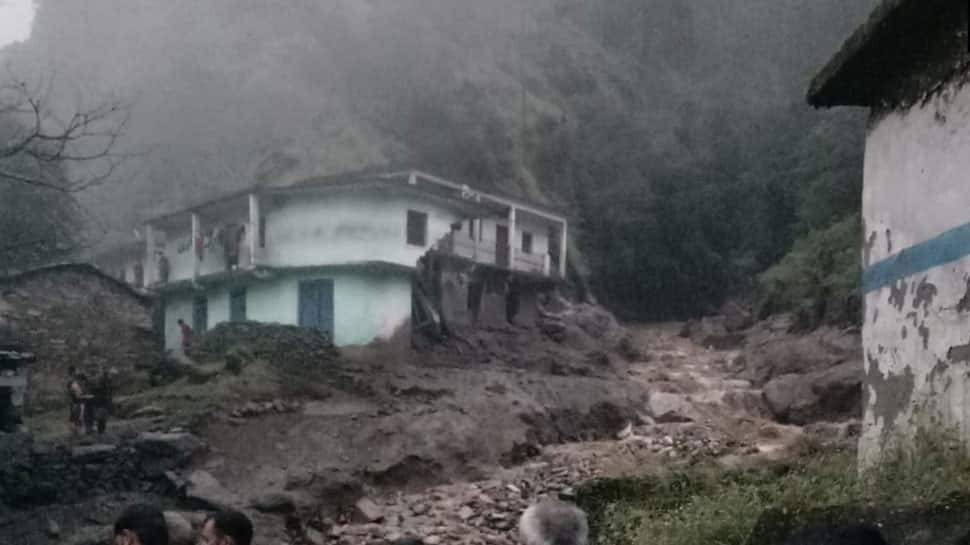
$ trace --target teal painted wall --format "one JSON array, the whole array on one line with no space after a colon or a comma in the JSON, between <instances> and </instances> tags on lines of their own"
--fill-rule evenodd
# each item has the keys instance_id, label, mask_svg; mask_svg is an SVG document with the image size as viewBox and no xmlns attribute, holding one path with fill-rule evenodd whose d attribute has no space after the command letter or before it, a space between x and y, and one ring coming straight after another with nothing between
<instances>
[{"instance_id":1,"label":"teal painted wall","mask_svg":"<svg viewBox=\"0 0 970 545\"><path fill-rule=\"evenodd\" d=\"M247 320L296 325L298 321L298 291L300 281L319 279L332 279L334 283L334 341L339 346L366 344L376 339L388 338L410 319L411 303L411 283L407 274L398 273L350 272L291 274L256 282L247 286ZM180 295L166 298L165 327L166 347L172 349L179 348L181 337L176 321L179 317L191 323L192 309L192 295ZM208 290L208 324L210 328L229 319L229 300L227 287Z\"/></svg>"}]
</instances>

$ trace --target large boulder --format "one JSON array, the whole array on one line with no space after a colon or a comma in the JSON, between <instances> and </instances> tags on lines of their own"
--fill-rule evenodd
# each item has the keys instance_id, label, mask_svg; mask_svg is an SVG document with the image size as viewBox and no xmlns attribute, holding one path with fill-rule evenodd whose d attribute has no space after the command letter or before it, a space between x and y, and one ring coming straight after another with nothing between
<instances>
[{"instance_id":1,"label":"large boulder","mask_svg":"<svg viewBox=\"0 0 970 545\"><path fill-rule=\"evenodd\" d=\"M764 399L773 416L780 422L801 425L822 421L839 421L858 417L861 411L862 394L863 368L861 361L848 361L830 368L807 374L785 374L770 380L765 386L763 391Z\"/></svg>"},{"instance_id":2,"label":"large boulder","mask_svg":"<svg viewBox=\"0 0 970 545\"><path fill-rule=\"evenodd\" d=\"M772 379L787 374L807 374L823 371L848 361L858 361L862 358L861 340L858 332L825 327L803 336L762 328L759 324L749 335L744 352L744 368L741 372L741 377L751 381L755 385L762 386Z\"/></svg>"},{"instance_id":3,"label":"large boulder","mask_svg":"<svg viewBox=\"0 0 970 545\"><path fill-rule=\"evenodd\" d=\"M744 330L752 326L755 322L753 313L750 309L744 306L740 302L733 300L729 300L723 304L720 312L723 317L723 323L727 332L734 333Z\"/></svg>"},{"instance_id":4,"label":"large boulder","mask_svg":"<svg viewBox=\"0 0 970 545\"><path fill-rule=\"evenodd\" d=\"M658 423L679 423L695 421L699 419L699 415L693 405L687 399L684 395L661 392L652 392L649 397L648 406L649 415Z\"/></svg>"},{"instance_id":5,"label":"large boulder","mask_svg":"<svg viewBox=\"0 0 970 545\"><path fill-rule=\"evenodd\" d=\"M680 334L682 337L689 338L698 345L715 350L729 350L739 348L745 341L745 335L737 331L730 331L726 325L726 320L724 316L711 316L696 320L692 320L685 325Z\"/></svg>"},{"instance_id":6,"label":"large boulder","mask_svg":"<svg viewBox=\"0 0 970 545\"><path fill-rule=\"evenodd\" d=\"M194 457L207 449L207 444L193 434L184 432L170 433L143 432L137 436L133 444L145 461L154 459L162 462L156 466L163 467L181 466L189 463Z\"/></svg>"},{"instance_id":7,"label":"large boulder","mask_svg":"<svg viewBox=\"0 0 970 545\"><path fill-rule=\"evenodd\" d=\"M219 510L237 508L242 502L238 496L226 488L208 472L200 470L195 470L186 479L186 499L202 508L208 509Z\"/></svg>"}]
</instances>

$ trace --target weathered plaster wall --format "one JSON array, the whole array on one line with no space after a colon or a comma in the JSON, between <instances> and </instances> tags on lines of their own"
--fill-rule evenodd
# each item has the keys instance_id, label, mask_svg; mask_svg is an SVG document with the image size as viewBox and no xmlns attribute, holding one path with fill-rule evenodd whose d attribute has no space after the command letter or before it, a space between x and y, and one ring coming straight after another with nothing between
<instances>
[{"instance_id":1,"label":"weathered plaster wall","mask_svg":"<svg viewBox=\"0 0 970 545\"><path fill-rule=\"evenodd\" d=\"M411 290L409 277L405 273L347 272L328 274L291 274L253 283L246 287L247 320L298 325L298 286L301 281L317 279L332 279L334 283L334 342L339 346L365 344L377 339L388 339L409 320L411 309ZM180 317L190 323L192 315L192 295L178 295L166 298L165 327L167 348L178 349L181 338L176 321ZM208 324L209 328L229 319L229 305L228 288L208 290Z\"/></svg>"},{"instance_id":2,"label":"weathered plaster wall","mask_svg":"<svg viewBox=\"0 0 970 545\"><path fill-rule=\"evenodd\" d=\"M272 266L304 266L376 261L384 261L413 267L419 258L433 244L449 232L451 224L461 220L461 216L455 212L434 204L410 198L360 194L290 197L278 208L266 207L266 244L261 264ZM406 236L407 210L428 213L427 244L423 246L408 245Z\"/></svg>"},{"instance_id":3,"label":"weathered plaster wall","mask_svg":"<svg viewBox=\"0 0 970 545\"><path fill-rule=\"evenodd\" d=\"M967 396L970 362L970 256L970 191L970 88L952 84L930 100L902 111L883 113L870 129L865 157L865 185L863 193L865 322L863 336L867 377L866 382L864 427L860 444L860 462L864 465L874 462L885 447L893 445L897 439L910 437L920 425L935 422L954 429L970 443L970 400Z\"/></svg>"},{"instance_id":4,"label":"weathered plaster wall","mask_svg":"<svg viewBox=\"0 0 970 545\"><path fill-rule=\"evenodd\" d=\"M549 224L524 215L516 219L516 232L511 241L517 251L521 251L522 243L522 234L525 230L533 235L533 255L544 256L548 251L548 234ZM496 238L496 226L501 225L508 226L507 220L501 219L488 218L481 221L483 228L482 235L482 239L494 245Z\"/></svg>"}]
</instances>

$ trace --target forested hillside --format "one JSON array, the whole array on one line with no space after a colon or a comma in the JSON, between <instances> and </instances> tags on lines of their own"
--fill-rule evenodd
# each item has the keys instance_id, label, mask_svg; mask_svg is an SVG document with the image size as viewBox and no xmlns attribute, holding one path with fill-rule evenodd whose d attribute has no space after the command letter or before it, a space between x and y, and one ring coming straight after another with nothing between
<instances>
[{"instance_id":1,"label":"forested hillside","mask_svg":"<svg viewBox=\"0 0 970 545\"><path fill-rule=\"evenodd\" d=\"M377 167L412 166L483 186L495 186L569 209L583 266L600 298L627 318L668 318L699 314L716 308L727 295L757 293L771 311L809 304L820 317L837 318L841 312L825 301L839 301L855 283L863 126L862 112L814 112L803 102L808 80L873 6L875 0L614 0L594 3L577 0L327 0L289 0L284 4L262 0L125 0L40 0L32 39L3 52L11 71L35 77L55 75L60 100L109 93L132 98L134 109L123 147L139 154L116 181L80 197L102 224L92 226L92 237L129 230L146 213L179 206L253 182L279 183L309 175Z\"/></svg>"}]
</instances>

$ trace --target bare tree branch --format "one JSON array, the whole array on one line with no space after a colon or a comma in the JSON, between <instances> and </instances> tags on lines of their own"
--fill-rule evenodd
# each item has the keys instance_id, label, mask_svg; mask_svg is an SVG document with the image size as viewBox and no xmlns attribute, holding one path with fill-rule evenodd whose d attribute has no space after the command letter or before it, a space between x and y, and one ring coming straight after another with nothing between
<instances>
[{"instance_id":1,"label":"bare tree branch","mask_svg":"<svg viewBox=\"0 0 970 545\"><path fill-rule=\"evenodd\" d=\"M0 132L0 181L27 185L70 193L81 191L109 180L121 164L133 155L119 152L117 147L130 119L130 104L116 99L106 100L90 108L79 108L65 119L55 114L50 106L53 84L53 77L32 86L25 81L10 77L0 85L0 125L7 128L6 132ZM52 179L43 176L44 165L60 165L65 175ZM29 161L35 168L26 169L21 166Z\"/></svg>"}]
</instances>

